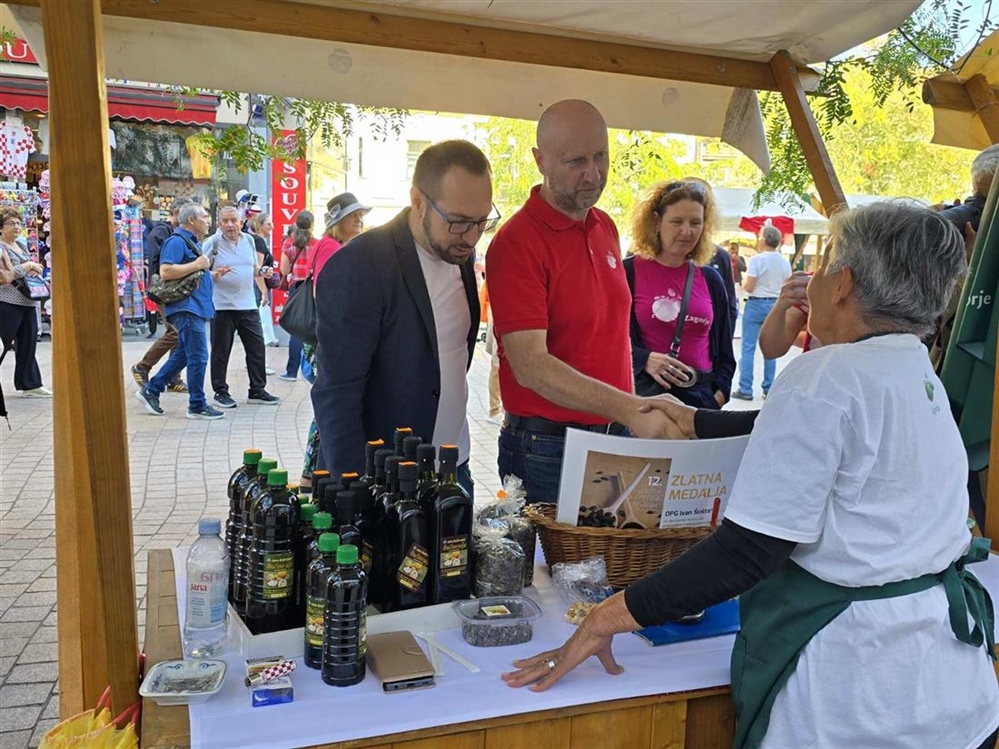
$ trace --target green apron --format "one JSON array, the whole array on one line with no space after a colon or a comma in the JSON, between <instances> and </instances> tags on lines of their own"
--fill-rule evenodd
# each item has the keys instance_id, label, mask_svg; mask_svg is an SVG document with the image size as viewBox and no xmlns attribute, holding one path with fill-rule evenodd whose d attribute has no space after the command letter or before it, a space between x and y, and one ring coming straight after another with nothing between
<instances>
[{"instance_id":1,"label":"green apron","mask_svg":"<svg viewBox=\"0 0 999 749\"><path fill-rule=\"evenodd\" d=\"M975 647L985 645L990 656L995 660L994 613L990 596L977 578L965 568L967 564L984 560L988 557L989 539L974 538L968 552L942 572L878 586L844 587L821 580L789 560L774 574L740 596L741 631L737 637L732 656L731 674L732 692L736 710L734 749L754 749L760 745L767 731L771 711L778 694L795 669L801 653L812 637L856 601L867 601L909 595L943 584L947 595L951 628L958 640ZM968 619L969 613L976 626L969 632Z\"/></svg>"}]
</instances>

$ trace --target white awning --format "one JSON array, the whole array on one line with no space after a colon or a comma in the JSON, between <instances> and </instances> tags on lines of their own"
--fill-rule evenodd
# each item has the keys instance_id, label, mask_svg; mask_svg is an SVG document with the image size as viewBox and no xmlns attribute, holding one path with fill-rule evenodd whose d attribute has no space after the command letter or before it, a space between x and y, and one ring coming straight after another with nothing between
<instances>
[{"instance_id":1,"label":"white awning","mask_svg":"<svg viewBox=\"0 0 999 749\"><path fill-rule=\"evenodd\" d=\"M758 208L753 208L754 189L744 188L716 188L712 189L717 200L719 217L718 230L722 232L737 232L741 230L739 225L743 218L785 216L793 220L795 234L815 234L824 235L828 233L828 219L806 203L794 208L786 208L778 202L769 202L761 204Z\"/></svg>"},{"instance_id":2,"label":"white awning","mask_svg":"<svg viewBox=\"0 0 999 749\"><path fill-rule=\"evenodd\" d=\"M589 100L601 110L611 127L718 137L740 150L767 172L770 163L757 96L753 90L580 69L294 37L105 15L102 24L108 77L382 106L534 119L552 102L572 96ZM919 0L854 0L845 11L841 0L755 0L751 2L678 2L639 0L393 0L363 3L312 0L309 4L390 13L488 28L521 31L765 62L781 48L803 63L823 61L897 26L919 6ZM11 5L12 12L43 66L45 58L39 8ZM715 66L723 74L725 63Z\"/></svg>"}]
</instances>

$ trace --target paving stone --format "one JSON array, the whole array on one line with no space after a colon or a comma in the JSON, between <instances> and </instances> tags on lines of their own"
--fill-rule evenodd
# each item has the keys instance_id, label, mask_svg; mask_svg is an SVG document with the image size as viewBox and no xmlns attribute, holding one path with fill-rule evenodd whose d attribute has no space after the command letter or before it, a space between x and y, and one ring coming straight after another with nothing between
<instances>
[{"instance_id":1,"label":"paving stone","mask_svg":"<svg viewBox=\"0 0 999 749\"><path fill-rule=\"evenodd\" d=\"M52 606L26 606L28 607L11 608L6 611L0 619L1 623L12 622L43 621L52 609Z\"/></svg>"},{"instance_id":2,"label":"paving stone","mask_svg":"<svg viewBox=\"0 0 999 749\"><path fill-rule=\"evenodd\" d=\"M59 698L58 694L53 694L41 715L41 719L57 719L60 717L59 710Z\"/></svg>"},{"instance_id":3,"label":"paving stone","mask_svg":"<svg viewBox=\"0 0 999 749\"><path fill-rule=\"evenodd\" d=\"M55 661L45 663L34 663L22 665L15 665L10 671L6 679L6 684L13 684L47 682L53 684L58 680L58 665Z\"/></svg>"},{"instance_id":4,"label":"paving stone","mask_svg":"<svg viewBox=\"0 0 999 749\"><path fill-rule=\"evenodd\" d=\"M40 576L37 570L9 570L0 573L0 584L32 583Z\"/></svg>"},{"instance_id":5,"label":"paving stone","mask_svg":"<svg viewBox=\"0 0 999 749\"><path fill-rule=\"evenodd\" d=\"M56 591L48 591L46 592L28 592L22 595L14 604L15 607L30 606L44 606L49 605L54 606L56 603Z\"/></svg>"},{"instance_id":6,"label":"paving stone","mask_svg":"<svg viewBox=\"0 0 999 749\"><path fill-rule=\"evenodd\" d=\"M28 586L27 590L31 593L44 592L51 592L57 590L57 583L55 578L38 578Z\"/></svg>"},{"instance_id":7,"label":"paving stone","mask_svg":"<svg viewBox=\"0 0 999 749\"><path fill-rule=\"evenodd\" d=\"M32 736L33 730L18 730L20 731L7 730L0 734L0 749L27 749ZM6 729L6 719L3 726Z\"/></svg>"},{"instance_id":8,"label":"paving stone","mask_svg":"<svg viewBox=\"0 0 999 749\"><path fill-rule=\"evenodd\" d=\"M43 719L38 722L29 742L29 747L35 747L39 746L42 737L59 722L57 719Z\"/></svg>"},{"instance_id":9,"label":"paving stone","mask_svg":"<svg viewBox=\"0 0 999 749\"><path fill-rule=\"evenodd\" d=\"M38 622L12 622L10 623L5 623L2 628L2 637L31 638L39 628Z\"/></svg>"},{"instance_id":10,"label":"paving stone","mask_svg":"<svg viewBox=\"0 0 999 749\"><path fill-rule=\"evenodd\" d=\"M0 638L0 656L19 656L29 639L22 637L8 637L5 635ZM3 627L0 627L1 632Z\"/></svg>"},{"instance_id":11,"label":"paving stone","mask_svg":"<svg viewBox=\"0 0 999 749\"><path fill-rule=\"evenodd\" d=\"M36 726L39 717L43 708L42 705L33 705L7 708L6 706L3 711L3 726L5 731L12 731L26 729L32 729Z\"/></svg>"},{"instance_id":12,"label":"paving stone","mask_svg":"<svg viewBox=\"0 0 999 749\"><path fill-rule=\"evenodd\" d=\"M58 647L57 643L33 643L25 646L21 654L18 659L18 664L28 664L54 662L58 661Z\"/></svg>"},{"instance_id":13,"label":"paving stone","mask_svg":"<svg viewBox=\"0 0 999 749\"><path fill-rule=\"evenodd\" d=\"M52 683L36 683L32 684L8 684L0 688L0 703L6 712L7 708L30 705L45 705L49 698L52 687Z\"/></svg>"},{"instance_id":14,"label":"paving stone","mask_svg":"<svg viewBox=\"0 0 999 749\"><path fill-rule=\"evenodd\" d=\"M32 642L37 643L54 643L58 641L58 628L55 626L40 626L32 638Z\"/></svg>"}]
</instances>

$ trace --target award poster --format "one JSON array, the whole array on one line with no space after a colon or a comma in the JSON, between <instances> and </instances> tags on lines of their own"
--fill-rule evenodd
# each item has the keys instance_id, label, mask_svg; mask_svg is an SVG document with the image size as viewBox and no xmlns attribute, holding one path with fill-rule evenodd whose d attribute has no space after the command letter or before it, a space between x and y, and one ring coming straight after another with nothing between
<instances>
[{"instance_id":1,"label":"award poster","mask_svg":"<svg viewBox=\"0 0 999 749\"><path fill-rule=\"evenodd\" d=\"M558 501L557 520L565 524L630 529L711 526L720 524L749 436L709 440L647 440L568 429L566 438Z\"/></svg>"}]
</instances>

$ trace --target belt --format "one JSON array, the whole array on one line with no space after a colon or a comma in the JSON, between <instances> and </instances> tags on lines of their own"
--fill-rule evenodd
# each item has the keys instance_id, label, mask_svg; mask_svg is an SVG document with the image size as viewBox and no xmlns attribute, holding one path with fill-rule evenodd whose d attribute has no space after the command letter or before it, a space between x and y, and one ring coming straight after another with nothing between
<instances>
[{"instance_id":1,"label":"belt","mask_svg":"<svg viewBox=\"0 0 999 749\"><path fill-rule=\"evenodd\" d=\"M748 296L747 299L750 300L775 300L779 297L771 296Z\"/></svg>"},{"instance_id":2,"label":"belt","mask_svg":"<svg viewBox=\"0 0 999 749\"><path fill-rule=\"evenodd\" d=\"M505 418L503 426L510 429L519 429L551 436L564 436L567 429L572 428L593 432L610 434L619 432L615 423L592 425L587 425L574 423L556 422L540 417L522 417L508 413ZM613 432L612 427L616 428Z\"/></svg>"}]
</instances>

